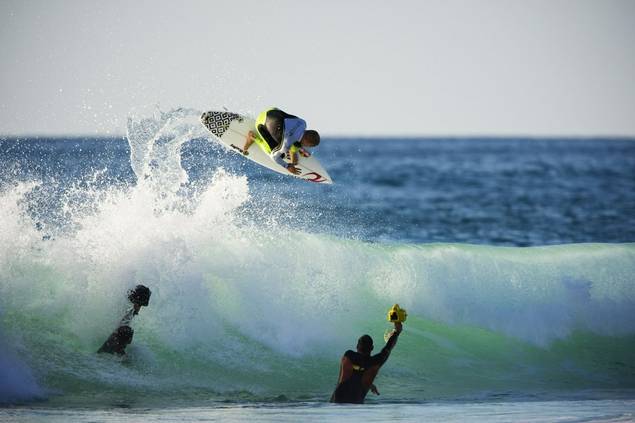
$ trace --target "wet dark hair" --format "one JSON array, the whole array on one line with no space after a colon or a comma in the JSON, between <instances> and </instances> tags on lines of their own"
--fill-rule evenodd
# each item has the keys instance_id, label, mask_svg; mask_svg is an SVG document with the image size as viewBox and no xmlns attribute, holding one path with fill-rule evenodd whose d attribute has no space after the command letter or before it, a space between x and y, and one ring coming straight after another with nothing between
<instances>
[{"instance_id":1,"label":"wet dark hair","mask_svg":"<svg viewBox=\"0 0 635 423\"><path fill-rule=\"evenodd\" d=\"M137 304L143 306L148 306L151 293L150 289L143 285L138 285L132 290L128 290L128 298L133 304Z\"/></svg>"},{"instance_id":2,"label":"wet dark hair","mask_svg":"<svg viewBox=\"0 0 635 423\"><path fill-rule=\"evenodd\" d=\"M124 346L130 344L132 341L133 336L134 332L132 328L129 326L120 326L117 330L117 336L118 342L120 346Z\"/></svg>"},{"instance_id":3,"label":"wet dark hair","mask_svg":"<svg viewBox=\"0 0 635 423\"><path fill-rule=\"evenodd\" d=\"M358 342L357 347L360 352L369 353L373 350L373 339L369 335L365 334L358 339Z\"/></svg>"}]
</instances>

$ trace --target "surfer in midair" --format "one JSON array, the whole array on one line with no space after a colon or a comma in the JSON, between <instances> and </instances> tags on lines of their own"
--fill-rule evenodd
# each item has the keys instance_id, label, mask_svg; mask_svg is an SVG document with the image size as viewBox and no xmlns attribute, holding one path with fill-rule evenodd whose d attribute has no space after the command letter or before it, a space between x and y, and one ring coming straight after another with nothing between
<instances>
[{"instance_id":1,"label":"surfer in midair","mask_svg":"<svg viewBox=\"0 0 635 423\"><path fill-rule=\"evenodd\" d=\"M299 174L300 170L295 166L298 161L298 153L307 158L310 154L307 149L316 146L320 143L320 137L318 132L314 130L307 130L305 121L297 116L291 115L277 108L269 108L259 114L256 120L255 129L248 132L243 149L243 154L248 155L248 150L255 141L261 149L270 156L272 160L293 174ZM286 157L291 163L285 162Z\"/></svg>"},{"instance_id":2,"label":"surfer in midair","mask_svg":"<svg viewBox=\"0 0 635 423\"><path fill-rule=\"evenodd\" d=\"M128 292L128 298L132 305L130 309L124 316L120 322L119 326L109 337L100 348L97 352L115 354L120 356L125 355L125 349L132 341L134 332L130 325L132 318L138 314L142 306L148 306L151 293L150 289L143 285L138 285Z\"/></svg>"},{"instance_id":3,"label":"surfer in midair","mask_svg":"<svg viewBox=\"0 0 635 423\"><path fill-rule=\"evenodd\" d=\"M370 356L373 349L373 339L368 335L364 335L359 338L357 345L357 351L347 350L341 360L341 362L338 384L331 398L331 402L338 403L351 403L362 404L369 390L378 395L379 394L373 382L381 366L385 363L389 356L391 351L396 344L398 337L402 330L402 322L394 322L395 328L391 334L386 344L378 354Z\"/></svg>"}]
</instances>

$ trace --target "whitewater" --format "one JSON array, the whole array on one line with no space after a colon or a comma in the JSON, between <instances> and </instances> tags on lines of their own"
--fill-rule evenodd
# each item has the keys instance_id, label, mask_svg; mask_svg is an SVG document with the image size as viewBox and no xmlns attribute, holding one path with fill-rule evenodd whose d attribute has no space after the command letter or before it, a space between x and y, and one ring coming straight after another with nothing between
<instances>
[{"instance_id":1,"label":"whitewater","mask_svg":"<svg viewBox=\"0 0 635 423\"><path fill-rule=\"evenodd\" d=\"M385 311L396 302L410 313L403 335L376 383L383 395L368 400L382 403L544 398L632 398L635 381L635 244L603 242L524 247L448 242L402 242L365 239L356 232L328 231L310 221L316 217L287 199L242 172L220 166L207 169L207 177L192 179L182 164L182 147L193 139L213 141L198 122L199 110L178 109L167 112L145 110L129 117L127 139L135 181L112 183L101 169L85 179L47 189L54 181L26 177L16 167L2 186L0 205L0 403L9 404L44 401L48 404L85 407L129 403L140 407L238 403L298 403L327 401L335 385L341 354L366 332L379 344L387 327ZM135 337L125 359L94 354L127 309L126 292L139 282L152 288L151 304L134 319ZM305 182L296 181L293 190L303 190Z\"/></svg>"}]
</instances>

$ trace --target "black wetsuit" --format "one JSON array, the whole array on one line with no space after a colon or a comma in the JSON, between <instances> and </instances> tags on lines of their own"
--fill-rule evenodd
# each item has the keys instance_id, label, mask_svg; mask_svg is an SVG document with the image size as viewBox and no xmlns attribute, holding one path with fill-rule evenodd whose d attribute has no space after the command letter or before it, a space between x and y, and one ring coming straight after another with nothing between
<instances>
[{"instance_id":1,"label":"black wetsuit","mask_svg":"<svg viewBox=\"0 0 635 423\"><path fill-rule=\"evenodd\" d=\"M372 356L349 350L344 355L353 363L353 373L349 378L338 385L333 393L330 401L336 403L349 403L362 404L368 392L369 388L362 385L363 376L365 371L375 366L382 366L388 358L392 349L396 342L399 334L394 332L386 344L378 354Z\"/></svg>"},{"instance_id":2,"label":"black wetsuit","mask_svg":"<svg viewBox=\"0 0 635 423\"><path fill-rule=\"evenodd\" d=\"M100 353L106 353L120 355L120 356L125 355L125 347L131 343L134 332L130 326L124 325L115 330L104 343L97 352Z\"/></svg>"},{"instance_id":3,"label":"black wetsuit","mask_svg":"<svg viewBox=\"0 0 635 423\"><path fill-rule=\"evenodd\" d=\"M257 126L257 130L260 135L268 144L272 152L280 148L281 147L284 135L284 119L297 119L297 116L291 115L279 109L272 109L267 112L265 123Z\"/></svg>"},{"instance_id":4,"label":"black wetsuit","mask_svg":"<svg viewBox=\"0 0 635 423\"><path fill-rule=\"evenodd\" d=\"M140 284L128 292L128 298L133 305L125 315L120 322L118 329L114 331L99 349L97 353L107 353L121 355L125 355L125 349L132 341L134 331L130 326L133 317L137 315L141 306L148 306L151 293L149 288Z\"/></svg>"}]
</instances>

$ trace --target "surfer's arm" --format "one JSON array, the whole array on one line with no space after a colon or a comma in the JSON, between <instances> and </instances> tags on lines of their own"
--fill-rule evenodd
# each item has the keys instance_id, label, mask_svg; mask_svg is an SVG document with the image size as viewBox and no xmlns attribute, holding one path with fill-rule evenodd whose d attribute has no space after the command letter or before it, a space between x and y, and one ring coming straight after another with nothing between
<instances>
[{"instance_id":1,"label":"surfer's arm","mask_svg":"<svg viewBox=\"0 0 635 423\"><path fill-rule=\"evenodd\" d=\"M399 335L402 330L402 325L399 321L395 323L395 328L393 332L383 348L378 354L371 357L371 361L373 365L382 366L388 358L392 349L393 349L397 342Z\"/></svg>"},{"instance_id":2,"label":"surfer's arm","mask_svg":"<svg viewBox=\"0 0 635 423\"><path fill-rule=\"evenodd\" d=\"M297 118L288 118L284 120L284 128L282 145L281 150L283 152L288 152L293 144L300 141L306 129L306 123L303 119Z\"/></svg>"},{"instance_id":3,"label":"surfer's arm","mask_svg":"<svg viewBox=\"0 0 635 423\"><path fill-rule=\"evenodd\" d=\"M279 151L278 152L274 152L271 156L274 161L279 165L285 168L286 169L287 168L289 164L284 160L286 153Z\"/></svg>"},{"instance_id":4,"label":"surfer's arm","mask_svg":"<svg viewBox=\"0 0 635 423\"><path fill-rule=\"evenodd\" d=\"M286 169L291 173L297 175L301 171L294 166L297 164L297 154L292 154L291 163L287 163L284 158L289 152L293 144L301 139L306 128L306 123L303 119L297 118L289 118L284 120L284 130L282 144L280 150L272 156L275 162Z\"/></svg>"},{"instance_id":5,"label":"surfer's arm","mask_svg":"<svg viewBox=\"0 0 635 423\"><path fill-rule=\"evenodd\" d=\"M248 150L253 143L254 143L254 139L255 135L253 131L250 130L246 136L246 138L245 143L243 147L243 151L242 151L244 155L248 155Z\"/></svg>"},{"instance_id":6,"label":"surfer's arm","mask_svg":"<svg viewBox=\"0 0 635 423\"><path fill-rule=\"evenodd\" d=\"M366 390L373 389L373 382L380 369L390 356L391 351L396 344L399 335L402 329L402 323L395 323L395 329L386 344L382 349L380 353L371 357L370 360L369 366L362 376L362 385ZM376 388L372 391L375 392Z\"/></svg>"},{"instance_id":7,"label":"surfer's arm","mask_svg":"<svg viewBox=\"0 0 635 423\"><path fill-rule=\"evenodd\" d=\"M295 167L294 163L287 163L284 159L285 155L286 157L286 152L283 152L279 151L272 154L271 157L276 163L284 168L291 173L296 175L300 173L300 170Z\"/></svg>"}]
</instances>

